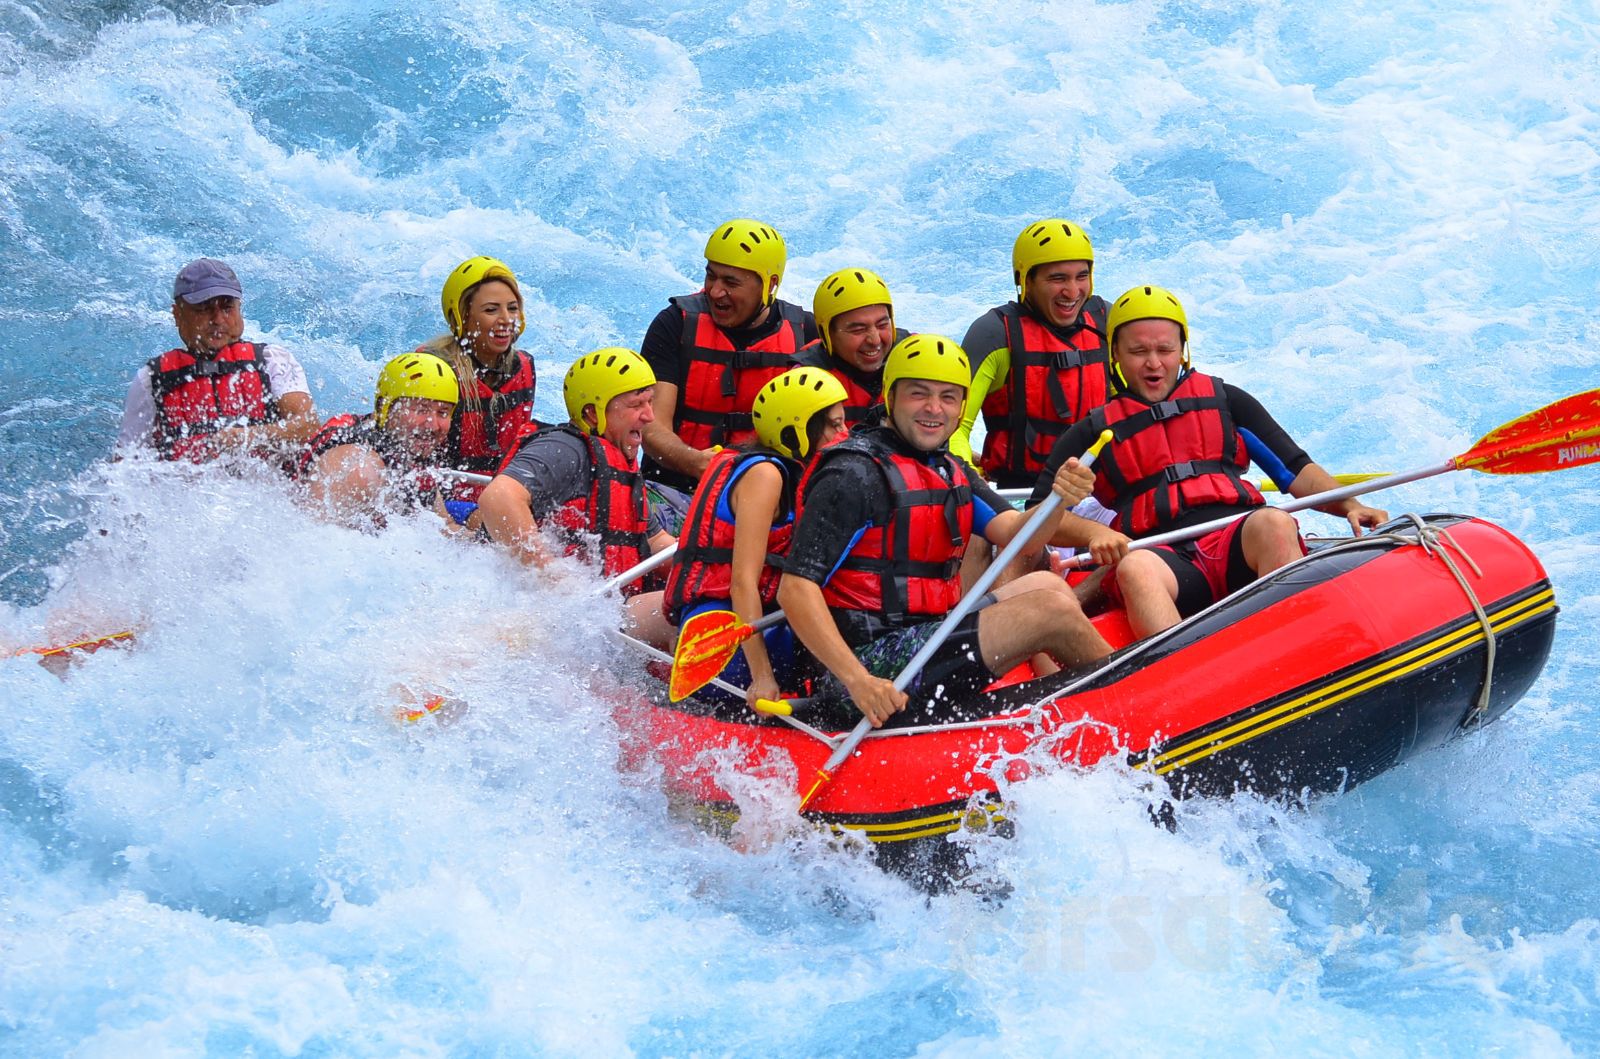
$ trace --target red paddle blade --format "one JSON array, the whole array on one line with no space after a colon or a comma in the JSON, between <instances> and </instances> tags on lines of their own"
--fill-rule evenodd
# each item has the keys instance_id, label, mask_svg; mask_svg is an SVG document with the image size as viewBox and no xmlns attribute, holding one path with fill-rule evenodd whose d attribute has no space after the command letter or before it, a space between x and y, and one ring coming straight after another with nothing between
<instances>
[{"instance_id":1,"label":"red paddle blade","mask_svg":"<svg viewBox=\"0 0 1600 1059\"><path fill-rule=\"evenodd\" d=\"M1455 466L1495 474L1523 474L1540 473L1600 462L1600 388L1564 398L1505 423L1484 436L1470 450L1455 458Z\"/></svg>"},{"instance_id":2,"label":"red paddle blade","mask_svg":"<svg viewBox=\"0 0 1600 1059\"><path fill-rule=\"evenodd\" d=\"M741 622L737 614L728 610L714 610L701 613L683 623L674 655L668 688L670 701L677 702L701 689L722 671L742 644L753 632L751 625Z\"/></svg>"}]
</instances>

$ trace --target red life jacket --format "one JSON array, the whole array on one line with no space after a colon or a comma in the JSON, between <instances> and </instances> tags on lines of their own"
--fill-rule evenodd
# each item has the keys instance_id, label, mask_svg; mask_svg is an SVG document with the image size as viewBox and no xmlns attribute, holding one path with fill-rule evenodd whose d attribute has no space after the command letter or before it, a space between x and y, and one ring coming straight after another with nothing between
<instances>
[{"instance_id":1,"label":"red life jacket","mask_svg":"<svg viewBox=\"0 0 1600 1059\"><path fill-rule=\"evenodd\" d=\"M1164 401L1151 403L1125 392L1091 414L1095 434L1109 427L1114 439L1102 450L1095 465L1095 498L1118 515L1112 526L1136 538L1167 530L1181 513L1203 505L1222 504L1252 507L1266 503L1258 490L1243 477L1250 464L1245 442L1236 428L1219 378L1190 370Z\"/></svg>"},{"instance_id":2,"label":"red life jacket","mask_svg":"<svg viewBox=\"0 0 1600 1059\"><path fill-rule=\"evenodd\" d=\"M682 348L687 368L674 413L673 431L689 446L703 450L719 445L731 447L755 438L750 412L759 391L766 382L795 365L794 356L804 341L809 313L790 303L776 299L772 306L780 318L775 332L739 350L712 318L704 291L693 295L669 299L683 312Z\"/></svg>"},{"instance_id":3,"label":"red life jacket","mask_svg":"<svg viewBox=\"0 0 1600 1059\"><path fill-rule=\"evenodd\" d=\"M793 528L793 494L790 487L797 465L767 450L745 451L726 449L714 456L697 486L679 536L679 544L667 580L662 610L673 624L678 624L683 610L707 600L732 600L732 569L735 523L718 514L726 493L744 471L758 462L769 461L778 466L785 480L776 521L768 529L767 544L768 563L763 567L757 588L764 609L775 602L780 572L769 560L787 553Z\"/></svg>"},{"instance_id":4,"label":"red life jacket","mask_svg":"<svg viewBox=\"0 0 1600 1059\"><path fill-rule=\"evenodd\" d=\"M546 429L565 431L584 439L590 456L591 482L589 493L572 498L555 511L551 518L567 539L567 554L591 554L589 537L597 534L602 576L610 578L639 564L648 555L649 517L643 479L621 450L602 437L590 435L566 423ZM631 596L643 590L642 578L622 587L623 596Z\"/></svg>"},{"instance_id":5,"label":"red life jacket","mask_svg":"<svg viewBox=\"0 0 1600 1059\"><path fill-rule=\"evenodd\" d=\"M536 392L536 379L533 362L526 352L515 350L516 368L508 378L493 389L475 372L471 380L461 380L461 398L455 409L447 442L450 464L455 469L490 475L499 472L515 453L523 440L539 428L532 417ZM470 385L476 394L478 408L469 408L467 393Z\"/></svg>"},{"instance_id":6,"label":"red life jacket","mask_svg":"<svg viewBox=\"0 0 1600 1059\"><path fill-rule=\"evenodd\" d=\"M865 373L829 353L819 339L805 346L795 357L796 365L820 368L828 371L842 383L846 390L845 415L847 424L852 428L864 424L873 425L884 421L884 411L882 397L882 372ZM894 342L898 342L911 334L904 329L896 328Z\"/></svg>"},{"instance_id":7,"label":"red life jacket","mask_svg":"<svg viewBox=\"0 0 1600 1059\"><path fill-rule=\"evenodd\" d=\"M996 308L1004 327L1010 358L1010 373L1003 385L988 396L981 407L987 433L978 466L992 479L1024 480L1030 485L1045 467L1054 444L1065 429L1105 403L1109 395L1104 301L1094 296L1086 302L1065 341L1033 313L1014 302Z\"/></svg>"},{"instance_id":8,"label":"red life jacket","mask_svg":"<svg viewBox=\"0 0 1600 1059\"><path fill-rule=\"evenodd\" d=\"M154 442L161 459L205 462L217 456L208 439L219 430L246 425L254 426L278 419L278 412L264 368L264 351L257 343L236 342L221 349L212 358L198 359L186 349L172 349L148 362L155 413Z\"/></svg>"},{"instance_id":9,"label":"red life jacket","mask_svg":"<svg viewBox=\"0 0 1600 1059\"><path fill-rule=\"evenodd\" d=\"M821 451L813 467L845 451L869 455L882 473L893 509L887 526L869 526L859 535L822 590L829 607L874 613L896 627L944 617L961 599L960 567L973 519L972 484L960 462L945 452L933 458L948 471L948 480L934 465L910 455L889 427L866 428ZM804 506L804 492L798 504Z\"/></svg>"},{"instance_id":10,"label":"red life jacket","mask_svg":"<svg viewBox=\"0 0 1600 1059\"><path fill-rule=\"evenodd\" d=\"M374 451L384 462L386 470L401 489L400 497L408 505L418 507L430 506L439 486L432 475L425 470L416 467L409 454L393 442L391 434L377 426L374 415L341 414L330 418L305 446L294 466L294 478L306 479L317 459L332 449L344 445L358 445Z\"/></svg>"}]
</instances>

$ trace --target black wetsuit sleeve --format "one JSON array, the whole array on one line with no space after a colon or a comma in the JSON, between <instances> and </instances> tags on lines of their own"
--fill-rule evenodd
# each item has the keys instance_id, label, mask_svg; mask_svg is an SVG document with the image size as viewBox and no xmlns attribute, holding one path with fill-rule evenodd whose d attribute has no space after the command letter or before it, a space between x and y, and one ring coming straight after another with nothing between
<instances>
[{"instance_id":1,"label":"black wetsuit sleeve","mask_svg":"<svg viewBox=\"0 0 1600 1059\"><path fill-rule=\"evenodd\" d=\"M1094 440L1093 426L1088 418L1073 424L1056 441L1045 467L1041 472L1026 503L1030 508L1040 503L1051 494L1054 477L1062 465L1073 457L1081 457L1087 452Z\"/></svg>"},{"instance_id":2,"label":"black wetsuit sleeve","mask_svg":"<svg viewBox=\"0 0 1600 1059\"><path fill-rule=\"evenodd\" d=\"M588 494L592 474L587 451L582 440L565 433L558 432L533 436L525 443L502 472L515 480L529 491L531 512L536 522L542 522L568 501Z\"/></svg>"},{"instance_id":3,"label":"black wetsuit sleeve","mask_svg":"<svg viewBox=\"0 0 1600 1059\"><path fill-rule=\"evenodd\" d=\"M971 324L961 342L962 349L967 355L975 376L984 361L995 351L1007 345L1007 339L1003 322L1000 314L992 309L986 312Z\"/></svg>"},{"instance_id":4,"label":"black wetsuit sleeve","mask_svg":"<svg viewBox=\"0 0 1600 1059\"><path fill-rule=\"evenodd\" d=\"M784 571L818 584L825 583L849 549L857 534L869 524L882 525L888 521L887 498L881 475L870 459L852 454L840 454L831 458L815 471L808 483L789 553L778 563Z\"/></svg>"},{"instance_id":5,"label":"black wetsuit sleeve","mask_svg":"<svg viewBox=\"0 0 1600 1059\"><path fill-rule=\"evenodd\" d=\"M1249 431L1282 462L1292 477L1297 476L1312 461L1308 455L1254 397L1239 388L1224 382L1223 388L1236 428Z\"/></svg>"},{"instance_id":6,"label":"black wetsuit sleeve","mask_svg":"<svg viewBox=\"0 0 1600 1059\"><path fill-rule=\"evenodd\" d=\"M682 345L684 317L682 311L670 304L659 312L649 325L640 350L642 358L650 365L658 381L672 384L682 389L686 374Z\"/></svg>"}]
</instances>

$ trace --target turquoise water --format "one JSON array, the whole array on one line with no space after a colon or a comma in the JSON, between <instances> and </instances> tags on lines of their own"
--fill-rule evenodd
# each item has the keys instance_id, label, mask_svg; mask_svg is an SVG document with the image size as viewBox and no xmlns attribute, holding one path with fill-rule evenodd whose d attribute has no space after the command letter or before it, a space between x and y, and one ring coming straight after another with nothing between
<instances>
[{"instance_id":1,"label":"turquoise water","mask_svg":"<svg viewBox=\"0 0 1600 1059\"><path fill-rule=\"evenodd\" d=\"M605 693L633 664L599 639L610 610L412 524L373 539L309 522L277 485L105 462L131 372L173 338L164 292L181 263L202 253L228 258L244 278L249 331L297 349L324 414L361 408L379 362L437 332L441 277L474 252L503 256L520 274L549 414L566 364L598 345L636 342L667 296L694 288L705 232L731 214L769 219L792 249L785 291L801 302L834 267L867 263L888 279L904 326L953 333L1009 294L1009 241L1026 220L1055 213L1082 220L1096 240L1101 294L1156 281L1186 299L1199 363L1254 391L1322 462L1338 470L1408 469L1458 453L1489 428L1600 376L1600 14L1591 3L1400 3L718 4L678 12L651 5L391 2L0 4L0 513L0 644L141 624L141 649L94 656L64 683L28 663L0 667L0 1052L19 1055L1035 1054L1140 1050L1229 1054L1591 1054L1600 1049L1600 895L1596 856L1600 471L1512 479L1458 474L1389 493L1389 509L1476 511L1517 531L1545 560L1565 611L1547 674L1502 722L1347 794L1291 808L1248 798L1187 804L1173 833L1148 825L1148 791L1121 770L1043 774L1014 786L1019 838L974 853L1014 894L999 908L963 894L927 899L851 855L783 830L792 793L748 783L744 853L679 824L648 777L625 775ZM456 725L398 729L387 719L401 685L448 688L473 705Z\"/></svg>"}]
</instances>

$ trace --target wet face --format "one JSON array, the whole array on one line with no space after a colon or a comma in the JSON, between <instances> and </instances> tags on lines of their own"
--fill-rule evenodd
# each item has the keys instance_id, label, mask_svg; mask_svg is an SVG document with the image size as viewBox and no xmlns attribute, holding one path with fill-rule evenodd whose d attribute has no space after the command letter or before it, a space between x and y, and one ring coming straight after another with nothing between
<instances>
[{"instance_id":1,"label":"wet face","mask_svg":"<svg viewBox=\"0 0 1600 1059\"><path fill-rule=\"evenodd\" d=\"M398 440L405 451L420 462L428 459L444 444L449 431L454 405L449 402L415 397L396 398L390 405L385 428Z\"/></svg>"},{"instance_id":2,"label":"wet face","mask_svg":"<svg viewBox=\"0 0 1600 1059\"><path fill-rule=\"evenodd\" d=\"M891 395L890 414L891 423L900 436L918 450L929 452L942 448L960 424L966 392L962 386L930 380L902 379L896 381Z\"/></svg>"},{"instance_id":3,"label":"wet face","mask_svg":"<svg viewBox=\"0 0 1600 1059\"><path fill-rule=\"evenodd\" d=\"M829 323L829 345L833 355L861 372L875 373L881 370L894 341L894 329L889 305L872 305L852 310L834 317Z\"/></svg>"},{"instance_id":4,"label":"wet face","mask_svg":"<svg viewBox=\"0 0 1600 1059\"><path fill-rule=\"evenodd\" d=\"M186 348L197 355L210 356L239 340L243 330L242 304L239 298L228 296L219 296L198 304L192 304L179 297L173 304L173 316L179 334Z\"/></svg>"},{"instance_id":5,"label":"wet face","mask_svg":"<svg viewBox=\"0 0 1600 1059\"><path fill-rule=\"evenodd\" d=\"M1043 264L1031 270L1025 282L1025 300L1035 313L1057 327L1066 327L1076 322L1084 304L1092 291L1092 264L1086 261L1066 261Z\"/></svg>"},{"instance_id":6,"label":"wet face","mask_svg":"<svg viewBox=\"0 0 1600 1059\"><path fill-rule=\"evenodd\" d=\"M705 291L709 301L712 318L719 327L733 329L750 325L764 308L762 276L753 271L707 262L705 274Z\"/></svg>"},{"instance_id":7,"label":"wet face","mask_svg":"<svg viewBox=\"0 0 1600 1059\"><path fill-rule=\"evenodd\" d=\"M468 296L464 318L464 343L468 345L476 361L486 367L498 364L511 347L517 335L521 316L521 306L512 287L501 280L487 280L476 286Z\"/></svg>"},{"instance_id":8,"label":"wet face","mask_svg":"<svg viewBox=\"0 0 1600 1059\"><path fill-rule=\"evenodd\" d=\"M605 409L606 427L603 436L622 451L630 462L636 461L645 426L654 422L653 387L647 387L611 398Z\"/></svg>"},{"instance_id":9,"label":"wet face","mask_svg":"<svg viewBox=\"0 0 1600 1059\"><path fill-rule=\"evenodd\" d=\"M1147 401L1162 401L1176 385L1183 361L1182 333L1177 323L1167 320L1146 318L1117 327L1114 351L1117 363L1130 391Z\"/></svg>"}]
</instances>

